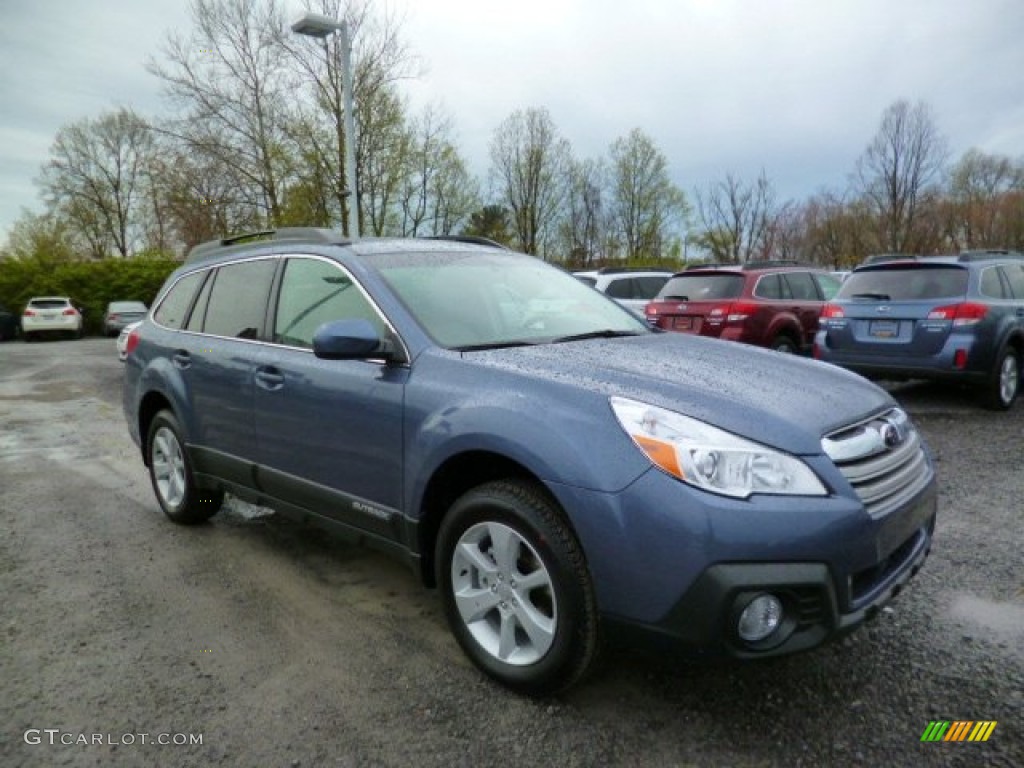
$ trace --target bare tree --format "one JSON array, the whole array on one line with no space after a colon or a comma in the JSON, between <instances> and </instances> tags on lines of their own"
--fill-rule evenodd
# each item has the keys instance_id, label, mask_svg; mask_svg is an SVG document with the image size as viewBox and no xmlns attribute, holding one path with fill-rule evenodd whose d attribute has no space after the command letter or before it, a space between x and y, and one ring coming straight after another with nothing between
<instances>
[{"instance_id":1,"label":"bare tree","mask_svg":"<svg viewBox=\"0 0 1024 768\"><path fill-rule=\"evenodd\" d=\"M923 208L937 199L939 182L948 154L946 140L939 134L930 108L922 101L913 106L905 100L899 100L885 110L878 132L857 162L853 183L869 205L879 224L878 247L890 252L911 252L924 249L931 235L926 229Z\"/></svg>"},{"instance_id":2,"label":"bare tree","mask_svg":"<svg viewBox=\"0 0 1024 768\"><path fill-rule=\"evenodd\" d=\"M626 138L617 139L610 148L611 167L612 215L624 246L626 259L664 256L673 225L685 218L686 206L684 194L669 180L666 157L640 129L634 128Z\"/></svg>"},{"instance_id":3,"label":"bare tree","mask_svg":"<svg viewBox=\"0 0 1024 768\"><path fill-rule=\"evenodd\" d=\"M281 215L281 188L291 171L292 160L286 151L286 110L287 82L280 43L283 15L278 0L192 0L193 32L187 37L170 35L164 48L165 63L151 60L148 70L163 81L167 95L182 111L180 118L165 127L191 151L215 158L218 165L232 175L234 184L264 221L274 225Z\"/></svg>"},{"instance_id":4,"label":"bare tree","mask_svg":"<svg viewBox=\"0 0 1024 768\"><path fill-rule=\"evenodd\" d=\"M951 170L949 188L949 202L950 214L947 225L947 235L955 248L960 249L1001 247L1006 245L1006 229L1001 202L1017 190L1024 190L1024 173L1009 157L985 154L976 149L971 149L963 155Z\"/></svg>"},{"instance_id":5,"label":"bare tree","mask_svg":"<svg viewBox=\"0 0 1024 768\"><path fill-rule=\"evenodd\" d=\"M606 165L602 160L589 159L571 162L565 216L562 222L563 237L570 260L574 266L583 267L603 257L611 225L605 203L605 192L608 182Z\"/></svg>"},{"instance_id":6,"label":"bare tree","mask_svg":"<svg viewBox=\"0 0 1024 768\"><path fill-rule=\"evenodd\" d=\"M711 184L704 192L697 191L698 214L704 231L695 239L716 261L743 262L758 258L768 258L772 255L771 244L771 228L778 210L774 188L763 171L752 185L748 185L729 172L723 181Z\"/></svg>"},{"instance_id":7,"label":"bare tree","mask_svg":"<svg viewBox=\"0 0 1024 768\"><path fill-rule=\"evenodd\" d=\"M409 128L410 148L406 173L400 196L401 232L404 236L450 234L478 205L478 194L452 138L453 126L451 119L436 107L427 107Z\"/></svg>"},{"instance_id":8,"label":"bare tree","mask_svg":"<svg viewBox=\"0 0 1024 768\"><path fill-rule=\"evenodd\" d=\"M526 253L539 254L546 240L554 236L554 226L564 201L567 172L571 158L569 143L559 136L548 111L542 107L515 112L498 126L490 146L491 171L501 203L511 211L518 247Z\"/></svg>"},{"instance_id":9,"label":"bare tree","mask_svg":"<svg viewBox=\"0 0 1024 768\"><path fill-rule=\"evenodd\" d=\"M152 147L152 138L146 123L130 110L123 109L92 119L86 119L61 128L50 151L50 159L43 171L40 183L49 204L61 212L87 241L94 258L106 257L112 246L123 258L133 252L138 243L140 211L139 206L144 168Z\"/></svg>"}]
</instances>

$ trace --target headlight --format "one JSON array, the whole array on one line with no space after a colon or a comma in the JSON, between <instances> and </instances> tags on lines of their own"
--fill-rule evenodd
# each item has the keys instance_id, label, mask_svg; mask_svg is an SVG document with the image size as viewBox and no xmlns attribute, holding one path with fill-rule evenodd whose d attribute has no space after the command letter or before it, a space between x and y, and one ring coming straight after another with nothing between
<instances>
[{"instance_id":1,"label":"headlight","mask_svg":"<svg viewBox=\"0 0 1024 768\"><path fill-rule=\"evenodd\" d=\"M693 486L731 497L746 498L755 493L783 495L827 495L826 489L811 469L796 457L773 450L697 420L659 407L620 397L610 397L610 404L621 426L645 455L660 469Z\"/></svg>"}]
</instances>

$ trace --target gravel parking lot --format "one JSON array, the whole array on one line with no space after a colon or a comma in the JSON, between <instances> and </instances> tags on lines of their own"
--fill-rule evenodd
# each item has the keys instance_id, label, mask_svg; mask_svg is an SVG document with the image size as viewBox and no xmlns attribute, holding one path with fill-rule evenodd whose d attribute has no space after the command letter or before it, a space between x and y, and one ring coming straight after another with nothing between
<instances>
[{"instance_id":1,"label":"gravel parking lot","mask_svg":"<svg viewBox=\"0 0 1024 768\"><path fill-rule=\"evenodd\" d=\"M693 665L661 656L622 651L607 654L598 675L564 697L543 701L526 700L488 682L470 666L446 630L438 599L398 563L235 503L205 525L191 530L171 525L160 512L120 411L120 369L111 339L0 345L0 766L217 765L260 766L710 766L1024 766L1024 442L1024 403L1006 415L982 411L969 396L937 387L901 386L893 390L920 426L937 457L942 488L935 548L923 571L876 621L842 642L807 654L760 664ZM985 743L921 743L921 734L931 720L998 721Z\"/></svg>"}]
</instances>

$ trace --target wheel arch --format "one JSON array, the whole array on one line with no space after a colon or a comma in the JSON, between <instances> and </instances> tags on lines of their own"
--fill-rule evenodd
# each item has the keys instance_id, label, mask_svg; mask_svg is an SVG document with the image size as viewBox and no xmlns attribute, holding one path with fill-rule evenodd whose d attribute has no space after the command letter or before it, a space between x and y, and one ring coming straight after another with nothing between
<instances>
[{"instance_id":1,"label":"wheel arch","mask_svg":"<svg viewBox=\"0 0 1024 768\"><path fill-rule=\"evenodd\" d=\"M148 468L150 461L149 453L147 449L147 438L150 426L156 414L163 410L175 411L170 402L162 393L156 391L150 391L143 397L138 410L138 421L140 440L140 447L144 463Z\"/></svg>"},{"instance_id":2,"label":"wheel arch","mask_svg":"<svg viewBox=\"0 0 1024 768\"><path fill-rule=\"evenodd\" d=\"M548 497L555 508L560 512L565 523L575 533L569 516L564 514L562 506L541 479L522 464L504 455L490 451L474 450L460 453L449 457L435 470L425 487L419 507L415 543L420 554L420 574L424 584L429 587L436 587L435 554L438 533L445 515L455 500L472 488L497 480L516 480L530 484Z\"/></svg>"}]
</instances>

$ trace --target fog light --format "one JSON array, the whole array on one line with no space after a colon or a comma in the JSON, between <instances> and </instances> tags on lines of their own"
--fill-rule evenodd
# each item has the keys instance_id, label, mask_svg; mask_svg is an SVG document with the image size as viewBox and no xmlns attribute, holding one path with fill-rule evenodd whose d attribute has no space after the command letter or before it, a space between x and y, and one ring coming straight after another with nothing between
<instances>
[{"instance_id":1,"label":"fog light","mask_svg":"<svg viewBox=\"0 0 1024 768\"><path fill-rule=\"evenodd\" d=\"M762 594L751 600L739 617L737 631L741 639L748 642L758 642L768 637L778 628L781 622L783 613L782 604L778 598L769 594Z\"/></svg>"}]
</instances>

